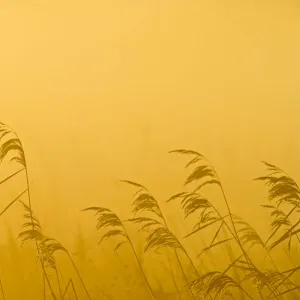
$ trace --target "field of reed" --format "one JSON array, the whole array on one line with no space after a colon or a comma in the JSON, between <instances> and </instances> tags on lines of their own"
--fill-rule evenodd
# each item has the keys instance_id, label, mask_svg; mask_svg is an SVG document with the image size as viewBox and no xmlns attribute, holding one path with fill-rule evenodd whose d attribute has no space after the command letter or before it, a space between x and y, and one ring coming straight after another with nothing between
<instances>
[{"instance_id":1,"label":"field of reed","mask_svg":"<svg viewBox=\"0 0 300 300\"><path fill-rule=\"evenodd\" d=\"M178 192L167 199L157 199L148 188L146 184L121 178L119 183L132 192L131 207L131 215L119 215L109 207L103 207L100 199L98 204L93 203L82 208L82 214L94 222L95 233L93 237L85 237L79 228L74 238L74 249L67 249L62 241L58 241L50 233L43 230L42 221L36 213L26 161L25 150L16 132L1 122L0 127L0 166L10 165L11 173L1 180L1 186L13 179L17 174L23 174L26 188L4 208L0 217L17 205L23 221L17 235L7 227L7 241L1 245L0 299L7 300L45 299L54 300L149 299L161 300L166 299L178 300L199 299L219 300L242 299L281 300L300 299L299 281L300 261L298 252L300 227L300 190L297 182L279 167L269 162L262 161L266 173L254 179L259 184L265 185L266 190L265 201L257 210L266 210L269 216L269 234L266 239L259 233L259 228L255 228L244 219L234 213L235 209L226 193L226 189L214 166L202 153L192 150L181 149L169 151L174 160L179 159L186 164L178 172L185 173L185 180L182 187L178 187ZM182 213L177 215L168 213L168 207L178 207ZM210 194L221 193L222 204L216 202ZM88 245L99 245L96 251L88 251ZM180 230L174 229L174 221Z\"/></svg>"}]
</instances>

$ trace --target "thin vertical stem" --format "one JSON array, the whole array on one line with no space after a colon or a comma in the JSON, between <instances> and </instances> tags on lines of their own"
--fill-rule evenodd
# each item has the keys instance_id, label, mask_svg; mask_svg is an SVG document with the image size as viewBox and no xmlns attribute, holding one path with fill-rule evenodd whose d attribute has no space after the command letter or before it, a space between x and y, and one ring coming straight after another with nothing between
<instances>
[{"instance_id":1,"label":"thin vertical stem","mask_svg":"<svg viewBox=\"0 0 300 300\"><path fill-rule=\"evenodd\" d=\"M44 300L46 300L46 287L45 280L45 276L43 273L43 292Z\"/></svg>"},{"instance_id":2,"label":"thin vertical stem","mask_svg":"<svg viewBox=\"0 0 300 300\"><path fill-rule=\"evenodd\" d=\"M55 272L56 276L59 289L60 296L62 299L62 293L60 281L58 272L56 266L55 267Z\"/></svg>"},{"instance_id":3,"label":"thin vertical stem","mask_svg":"<svg viewBox=\"0 0 300 300\"><path fill-rule=\"evenodd\" d=\"M123 223L122 224L123 228L127 237L128 241L130 245L136 260L141 271L143 277L148 287L153 298L156 299L156 297L150 284L146 276L144 271L137 254L132 242Z\"/></svg>"},{"instance_id":4,"label":"thin vertical stem","mask_svg":"<svg viewBox=\"0 0 300 300\"><path fill-rule=\"evenodd\" d=\"M28 195L28 199L30 211L30 216L32 224L32 229L35 230L32 213L31 199L30 192L29 181L28 172L25 154L21 141L17 133L12 129L10 127L2 123L1 125L5 125L9 128L10 133L14 134L16 138L19 142L22 150L20 161L24 168L11 175L2 181L2 183L11 178L23 170L25 170L26 174L26 180ZM40 253L37 242L36 241L36 246L38 254L39 259L46 279L51 292L52 296L54 300L57 300L51 285L48 277L45 270L44 265L41 258L40 257ZM13 201L2 213L6 211L15 201Z\"/></svg>"},{"instance_id":5,"label":"thin vertical stem","mask_svg":"<svg viewBox=\"0 0 300 300\"><path fill-rule=\"evenodd\" d=\"M11 202L1 211L0 216L2 216L9 208L10 207L17 201L22 197L20 196L22 196L29 190L27 189L26 189L21 193Z\"/></svg>"},{"instance_id":6,"label":"thin vertical stem","mask_svg":"<svg viewBox=\"0 0 300 300\"><path fill-rule=\"evenodd\" d=\"M66 252L78 276L84 289L87 296L89 300L91 300L91 298L84 282L83 281L83 280L79 272L77 267L76 267L75 263L69 253L70 252Z\"/></svg>"},{"instance_id":7,"label":"thin vertical stem","mask_svg":"<svg viewBox=\"0 0 300 300\"><path fill-rule=\"evenodd\" d=\"M1 291L2 295L2 299L5 300L5 296L3 287L2 280L0 280Z\"/></svg>"},{"instance_id":8,"label":"thin vertical stem","mask_svg":"<svg viewBox=\"0 0 300 300\"><path fill-rule=\"evenodd\" d=\"M69 279L68 283L63 294L62 299L64 299L67 291L68 291L68 288L71 282L71 279Z\"/></svg>"},{"instance_id":9,"label":"thin vertical stem","mask_svg":"<svg viewBox=\"0 0 300 300\"><path fill-rule=\"evenodd\" d=\"M74 284L72 279L71 278L71 283L72 287L76 300L78 300L78 298L75 288Z\"/></svg>"},{"instance_id":10,"label":"thin vertical stem","mask_svg":"<svg viewBox=\"0 0 300 300\"><path fill-rule=\"evenodd\" d=\"M227 228L228 228L238 244L245 258L248 262L250 266L250 264L255 268L254 264L244 249L241 242L237 232L235 224L232 217L232 213L230 208L229 203L227 200L224 189L222 185L219 177L213 165L206 159L211 166L216 176L219 183L220 188L222 193L223 198L227 208L232 225L234 233L231 231L227 223L228 222L224 222ZM266 283L266 284L268 288L275 297L277 299L279 298L274 293L269 285L269 284Z\"/></svg>"},{"instance_id":11,"label":"thin vertical stem","mask_svg":"<svg viewBox=\"0 0 300 300\"><path fill-rule=\"evenodd\" d=\"M227 243L226 245L225 245L227 249L227 253L231 264L234 262L234 258L233 251L231 245ZM234 275L236 278L239 284L240 284L241 280L240 281L240 276L236 268L234 268L233 271ZM222 228L225 238L228 238L228 235L225 228L223 226ZM244 294L242 290L240 288L240 294L241 300L244 300Z\"/></svg>"},{"instance_id":12,"label":"thin vertical stem","mask_svg":"<svg viewBox=\"0 0 300 300\"><path fill-rule=\"evenodd\" d=\"M243 254L249 265L249 268L251 264L255 269L257 269L254 265L250 258L247 254L243 247L237 232L235 224L233 220L232 213L224 190L219 177L212 163L206 158L202 156L207 162L211 167L216 177L216 179L219 184L223 197L225 203L229 214L230 220L233 228L233 232L231 229L227 223L228 222L224 222L225 225L236 241ZM212 206L221 219L223 219L222 218L219 212ZM272 290L268 284L266 284L269 290L272 292ZM273 293L274 295L277 300L279 298Z\"/></svg>"},{"instance_id":13,"label":"thin vertical stem","mask_svg":"<svg viewBox=\"0 0 300 300\"><path fill-rule=\"evenodd\" d=\"M26 159L24 150L20 139L16 132L13 130L11 130L19 141L23 151L23 156L24 154L23 160L25 172L26 181L28 192L28 199L30 211L30 216L32 224L32 229L35 230L33 219L32 211L31 198L30 189L28 172ZM51 285L45 269L44 264L40 256L40 252L37 241L36 243L36 247L38 254L39 258L43 271L45 277L50 290L53 298L55 300L57 300L55 294Z\"/></svg>"},{"instance_id":14,"label":"thin vertical stem","mask_svg":"<svg viewBox=\"0 0 300 300\"><path fill-rule=\"evenodd\" d=\"M176 289L177 293L179 296L180 300L182 299L181 294L181 293L176 282L173 269L171 263L169 256L168 259L171 272L174 285Z\"/></svg>"},{"instance_id":15,"label":"thin vertical stem","mask_svg":"<svg viewBox=\"0 0 300 300\"><path fill-rule=\"evenodd\" d=\"M177 253L176 249L174 249L174 252L177 260L180 266L180 268L190 291L194 299L196 299L194 294L191 289L191 288L187 279L184 271L180 260ZM198 277L199 277L199 274L195 266L190 257L183 246L179 241L177 238L176 238L181 247L181 249L186 255L194 269ZM169 231L171 232L169 228L163 213L162 212L161 208L157 201L156 202L160 212L161 219L163 220L165 228ZM151 194L148 190L148 192L154 200L155 198ZM175 238L175 235L174 236Z\"/></svg>"},{"instance_id":16,"label":"thin vertical stem","mask_svg":"<svg viewBox=\"0 0 300 300\"><path fill-rule=\"evenodd\" d=\"M56 266L57 270L60 275L60 276L62 279L62 283L65 284L65 280L63 275L61 271L60 271L58 266ZM70 296L69 294L69 299L71 300ZM63 299L65 298L63 297L62 297Z\"/></svg>"},{"instance_id":17,"label":"thin vertical stem","mask_svg":"<svg viewBox=\"0 0 300 300\"><path fill-rule=\"evenodd\" d=\"M174 251L175 255L180 267L182 273L186 284L188 287L188 289L190 293L193 298L194 299L196 300L197 299L190 286L189 287L189 283L187 279L187 278L183 269L183 267L180 260L177 252L175 248Z\"/></svg>"},{"instance_id":18,"label":"thin vertical stem","mask_svg":"<svg viewBox=\"0 0 300 300\"><path fill-rule=\"evenodd\" d=\"M25 165L26 178L28 193L28 197L30 212L30 216L33 230L35 230L33 217L32 212L31 198L29 182L28 171L25 158L24 157ZM54 292L49 280L48 276L45 269L44 264L40 256L40 252L39 247L37 241L36 242L36 247L41 265L43 270L44 275L48 285L51 292L51 294L54 300L58 300L57 299Z\"/></svg>"},{"instance_id":19,"label":"thin vertical stem","mask_svg":"<svg viewBox=\"0 0 300 300\"><path fill-rule=\"evenodd\" d=\"M200 275L195 265L194 264L194 263L189 255L186 250L180 242L179 242L181 246L183 251L188 259L195 272L198 277L200 277Z\"/></svg>"},{"instance_id":20,"label":"thin vertical stem","mask_svg":"<svg viewBox=\"0 0 300 300\"><path fill-rule=\"evenodd\" d=\"M185 281L191 294L194 300L196 297L191 288L189 285L189 283L185 274L182 264L180 260L176 249L174 249L174 252L179 265ZM186 255L189 260L195 271L199 278L199 274L190 257L183 246L178 240L177 238L176 238L181 247L181 249ZM164 224L167 230L168 230L171 232L168 226L168 225L159 205L157 204L159 206L159 207Z\"/></svg>"}]
</instances>

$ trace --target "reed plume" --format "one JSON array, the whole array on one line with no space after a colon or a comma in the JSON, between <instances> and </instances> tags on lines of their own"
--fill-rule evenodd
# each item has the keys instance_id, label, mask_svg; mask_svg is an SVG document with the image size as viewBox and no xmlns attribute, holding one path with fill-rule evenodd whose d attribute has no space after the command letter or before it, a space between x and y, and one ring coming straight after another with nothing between
<instances>
[{"instance_id":1,"label":"reed plume","mask_svg":"<svg viewBox=\"0 0 300 300\"><path fill-rule=\"evenodd\" d=\"M108 208L98 207L90 207L82 210L85 211L91 211L95 212L95 215L97 219L96 230L98 231L109 228L109 229L101 238L98 245L108 239L114 237L118 237L119 240L114 249L116 252L123 244L128 243L131 248L140 270L144 280L148 288L153 299L156 299L156 297L144 271L137 254L132 242L123 223L117 215Z\"/></svg>"},{"instance_id":2,"label":"reed plume","mask_svg":"<svg viewBox=\"0 0 300 300\"><path fill-rule=\"evenodd\" d=\"M135 217L128 220L133 223L138 224L141 226L139 230L144 231L148 233L145 243L144 251L146 252L150 250L156 251L162 248L169 248L173 250L179 265L187 286L189 283L178 255L178 250L185 254L193 268L197 276L200 276L192 260L186 250L177 238L169 228L169 227L158 202L145 186L135 182L127 180L123 180L121 181L139 189L136 191L132 205L132 211ZM136 217L137 214L140 214L144 212L152 213L152 217ZM195 300L195 296L189 287L192 296Z\"/></svg>"},{"instance_id":3,"label":"reed plume","mask_svg":"<svg viewBox=\"0 0 300 300\"><path fill-rule=\"evenodd\" d=\"M298 221L293 224L291 218L293 215L299 213L300 197L300 190L298 184L286 173L278 167L269 163L263 161L264 164L268 173L267 175L256 178L255 180L263 181L268 189L268 196L267 198L271 205L264 205L263 207L271 210L271 215L273 219L271 223L271 229L272 231L266 242L266 244L270 242L281 228L284 229L285 233L275 240L267 247L271 250L288 239L288 247L291 247L292 238L295 237L299 243L300 240L298 236L300 230L298 227L300 221Z\"/></svg>"},{"instance_id":4,"label":"reed plume","mask_svg":"<svg viewBox=\"0 0 300 300\"><path fill-rule=\"evenodd\" d=\"M246 245L262 245L265 249L265 245L256 231L250 225L234 214L231 209L219 177L214 167L205 156L195 151L182 149L170 151L170 152L194 157L187 163L186 168L195 166L185 181L184 186L188 186L195 182L197 185L192 192L182 192L175 195L169 199L169 201L173 200L180 199L182 208L185 214L185 218L196 212L200 214L198 223L194 227L193 231L187 236L190 236L206 228L219 224L209 247L203 250L206 252L212 248L226 243L227 244L234 240L238 246L242 253L241 257L244 257L249 267L257 270L253 262L248 253L250 249L245 248ZM227 210L228 214L223 216L216 208L201 192L203 188L208 185L214 185L219 187L221 191ZM220 231L223 226L227 229L231 236L230 238L226 238L216 242L216 238L220 235ZM241 279L239 273L235 272L239 286L240 286ZM266 287L274 294L271 286L270 287L267 282ZM246 291L244 294L249 295ZM275 299L279 299L277 295Z\"/></svg>"},{"instance_id":5,"label":"reed plume","mask_svg":"<svg viewBox=\"0 0 300 300\"><path fill-rule=\"evenodd\" d=\"M41 225L39 221L33 212L28 205L20 201L24 208L25 212L24 216L25 222L22 226L22 230L17 237L21 240L21 244L24 244L26 242L31 241L35 242L38 250L38 258L41 263L45 278L48 282L49 287L51 287L51 293L53 298L57 300L57 298L51 285L45 268L50 268L54 270L56 274L58 282L60 294L62 298L62 293L59 279L58 275L58 271L54 255L57 251L61 251L65 253L70 260L73 265L82 284L87 296L89 300L92 300L89 294L81 276L71 256L66 248L60 243L56 240L52 238L48 237L43 234Z\"/></svg>"}]
</instances>

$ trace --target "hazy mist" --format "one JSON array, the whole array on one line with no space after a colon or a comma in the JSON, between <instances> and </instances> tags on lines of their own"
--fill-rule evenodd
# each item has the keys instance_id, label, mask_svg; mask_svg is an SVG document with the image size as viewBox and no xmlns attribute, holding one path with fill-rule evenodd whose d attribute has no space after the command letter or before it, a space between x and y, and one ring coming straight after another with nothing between
<instances>
[{"instance_id":1,"label":"hazy mist","mask_svg":"<svg viewBox=\"0 0 300 300\"><path fill-rule=\"evenodd\" d=\"M86 238L87 263L78 266L94 300L103 299L148 299L137 292L134 283L134 272L139 273L129 248L112 255L113 248L109 244L96 247L102 235L95 230L96 221L92 214L80 210L92 206L103 206L111 209L123 219L130 218L132 199L135 189L124 184L119 180L131 180L146 186L160 203L172 229L180 239L192 230L193 223L184 220L179 203L165 204L166 200L183 189L183 185L188 173L184 168L188 159L167 152L176 149L190 149L204 154L217 170L232 210L256 228L264 239L268 237L270 219L267 211L259 206L266 203L267 192L263 185L252 180L264 174L263 160L282 168L296 181L300 182L299 158L300 98L299 82L300 58L300 5L298 1L252 1L138 0L116 1L86 0L60 1L54 0L12 1L4 0L0 7L0 101L1 107L0 120L14 129L22 142L26 154L32 209L36 213L46 235L56 238L73 254L77 251L80 234ZM2 244L15 245L27 275L12 276L10 273L21 274L19 262L12 266L4 256L0 276L7 295L6 300L44 299L42 290L43 274L38 272L33 244L21 248L17 238L23 219L22 205L15 203L0 219ZM0 187L0 210L5 208L26 184L23 172ZM152 284L157 286L156 276L164 276L159 261L170 263L157 254L152 253L144 257ZM73 276L78 284L79 299L87 299L73 269L61 258L66 279ZM217 188L209 187L207 193L222 211L226 210L221 194ZM182 240L193 256L201 252L201 242L196 237L190 241ZM5 163L0 172L1 178L7 176L14 167ZM110 292L114 298L108 298L96 293L97 288ZM119 258L128 265L129 271L117 263ZM177 270L177 281L182 282L181 273ZM165 280L168 290L173 289L173 285ZM200 262L195 257L196 266L201 270ZM136 231L131 234L138 241ZM219 270L226 269L226 262Z\"/></svg>"}]
</instances>

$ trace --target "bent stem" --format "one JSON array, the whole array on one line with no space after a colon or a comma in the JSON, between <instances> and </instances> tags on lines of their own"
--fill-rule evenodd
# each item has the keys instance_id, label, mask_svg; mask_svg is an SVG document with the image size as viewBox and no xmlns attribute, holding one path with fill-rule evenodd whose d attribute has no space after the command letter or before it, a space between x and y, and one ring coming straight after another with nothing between
<instances>
[{"instance_id":1,"label":"bent stem","mask_svg":"<svg viewBox=\"0 0 300 300\"><path fill-rule=\"evenodd\" d=\"M148 287L153 298L156 299L156 297L150 284L146 276L144 271L137 254L132 242L125 227L122 222L121 222L125 233L131 248L134 254L136 260L141 271L143 277Z\"/></svg>"},{"instance_id":2,"label":"bent stem","mask_svg":"<svg viewBox=\"0 0 300 300\"><path fill-rule=\"evenodd\" d=\"M176 290L178 295L179 295L179 299L182 300L181 293L176 282L173 269L171 263L170 259L168 256L169 267L172 275L172 279L174 284L174 286Z\"/></svg>"},{"instance_id":3,"label":"bent stem","mask_svg":"<svg viewBox=\"0 0 300 300\"><path fill-rule=\"evenodd\" d=\"M220 185L224 200L226 204L229 216L233 227L233 232L231 229L227 223L227 222L224 221L224 223L227 228L237 243L243 254L243 255L248 262L249 268L252 264L253 268L257 269L249 256L242 245L242 244L238 235L237 232L232 216L232 213L223 188L221 184ZM266 284L267 288L270 290L271 294L273 294L275 298L279 300L279 299L267 282ZM215 209L216 211L219 215L221 218L221 216L217 210ZM260 296L264 299L261 293Z\"/></svg>"},{"instance_id":4,"label":"bent stem","mask_svg":"<svg viewBox=\"0 0 300 300\"><path fill-rule=\"evenodd\" d=\"M184 278L190 292L194 300L196 297L192 290L190 286L183 268L182 264L180 260L176 249L174 249L174 252L179 265ZM189 260L198 277L199 277L199 274L195 266L187 252L181 243L180 243L178 239L176 238L178 242L181 247L181 249L185 254ZM171 232L169 228L166 220L163 214L159 205L160 204L156 204L158 205L161 212L161 216L165 226L167 230L168 230Z\"/></svg>"},{"instance_id":5,"label":"bent stem","mask_svg":"<svg viewBox=\"0 0 300 300\"><path fill-rule=\"evenodd\" d=\"M74 261L68 251L67 252L66 251L67 255L71 262L80 280L82 285L89 300L91 300L91 298L84 282L82 278ZM73 286L73 282L72 280L72 284Z\"/></svg>"},{"instance_id":6,"label":"bent stem","mask_svg":"<svg viewBox=\"0 0 300 300\"><path fill-rule=\"evenodd\" d=\"M244 256L248 262L248 264L253 266L256 270L257 269L249 256L244 249L241 242L237 232L235 224L232 217L232 213L230 208L229 203L225 194L225 192L220 180L220 179L215 169L211 163L209 162L211 165L215 173L220 184L218 185L220 186L223 197L224 200L226 205L233 229L234 232L231 231L227 223L228 222L224 222L226 226L230 231L232 235L238 244ZM271 287L270 287L268 283L266 283L266 285L270 291L275 297L277 299L279 299L273 291Z\"/></svg>"},{"instance_id":7,"label":"bent stem","mask_svg":"<svg viewBox=\"0 0 300 300\"><path fill-rule=\"evenodd\" d=\"M38 255L39 259L41 264L44 275L50 290L52 296L54 300L57 300L56 296L52 287L45 269L44 264L41 257L40 256L40 252L37 241L35 242ZM30 216L32 224L32 229L35 230L33 217L32 212L31 200L29 184L28 172L27 167L25 167L26 174L26 178L28 194L28 199L30 211ZM26 163L24 164L26 165ZM24 159L25 161L25 158Z\"/></svg>"},{"instance_id":8,"label":"bent stem","mask_svg":"<svg viewBox=\"0 0 300 300\"><path fill-rule=\"evenodd\" d=\"M29 179L27 165L26 158L23 146L19 137L15 131L11 129L10 128L10 132L13 133L20 144L21 152L21 158L17 159L23 166L24 167L23 169L18 171L11 175L7 178L2 181L3 182L11 178L23 170L25 170L26 184L27 186L28 200L30 212L30 216L32 225L32 230L34 231L35 229L32 211L31 196L30 192ZM40 261L43 272L48 285L51 292L51 294L54 300L58 300L57 299L54 292L45 269L44 264L40 255L40 252L37 241L35 242L39 260ZM16 201L14 201L1 213L3 213Z\"/></svg>"},{"instance_id":9,"label":"bent stem","mask_svg":"<svg viewBox=\"0 0 300 300\"><path fill-rule=\"evenodd\" d=\"M72 286L73 292L75 296L76 300L78 300L78 297L74 286L73 281L71 278L68 282L68 283L62 296L62 299L64 300L67 292L69 288L70 284Z\"/></svg>"},{"instance_id":10,"label":"bent stem","mask_svg":"<svg viewBox=\"0 0 300 300\"><path fill-rule=\"evenodd\" d=\"M67 291L68 291L69 286L71 282L71 278L68 282L68 284L66 286L65 290L63 294L62 299L64 299Z\"/></svg>"},{"instance_id":11,"label":"bent stem","mask_svg":"<svg viewBox=\"0 0 300 300\"><path fill-rule=\"evenodd\" d=\"M175 255L180 267L182 273L185 281L185 283L187 286L190 293L193 298L194 299L196 300L197 299L195 295L189 285L189 283L187 279L186 275L183 269L183 267L180 260L177 252L175 248L174 251Z\"/></svg>"},{"instance_id":12,"label":"bent stem","mask_svg":"<svg viewBox=\"0 0 300 300\"><path fill-rule=\"evenodd\" d=\"M56 276L59 289L59 291L61 299L62 299L62 293L60 281L58 272L56 266L54 267Z\"/></svg>"},{"instance_id":13,"label":"bent stem","mask_svg":"<svg viewBox=\"0 0 300 300\"><path fill-rule=\"evenodd\" d=\"M57 265L56 267L58 272L62 280L63 285L65 285L65 282L64 277L62 273L59 269ZM64 299L64 294L62 294L62 299ZM68 296L69 300L71 300L70 295Z\"/></svg>"},{"instance_id":14,"label":"bent stem","mask_svg":"<svg viewBox=\"0 0 300 300\"><path fill-rule=\"evenodd\" d=\"M180 260L176 249L174 249L174 252L179 265L184 278L190 292L194 300L196 297L192 290L190 286L183 268L182 264ZM183 246L177 238L176 238L181 248L181 249L185 254L190 262L198 277L199 277L199 274L195 266L187 252ZM171 232L171 230L170 230L164 215L162 212L160 205L157 202L157 205L159 208L161 215L161 217L164 223L165 228L169 231ZM153 198L154 199L153 195L150 193L149 193Z\"/></svg>"},{"instance_id":15,"label":"bent stem","mask_svg":"<svg viewBox=\"0 0 300 300\"><path fill-rule=\"evenodd\" d=\"M72 289L74 293L76 300L78 300L78 298L75 288L73 281L72 279L71 281Z\"/></svg>"},{"instance_id":16,"label":"bent stem","mask_svg":"<svg viewBox=\"0 0 300 300\"><path fill-rule=\"evenodd\" d=\"M221 191L229 216L233 230L230 227L224 220L225 225L237 243L245 258L250 268L252 266L257 270L253 262L249 256L246 252L244 248L238 235L238 233L234 222L232 212L223 187L221 183L221 181L217 172L213 165L208 159L201 155L197 153L197 155L200 155L209 164L211 169L214 174L216 180L212 180L215 182L213 183L218 183L219 187L220 187ZM265 284L275 297L277 300L278 298L274 293L268 283ZM215 210L218 215L220 219L223 219L218 211L215 207L211 204L214 210Z\"/></svg>"},{"instance_id":17,"label":"bent stem","mask_svg":"<svg viewBox=\"0 0 300 300\"><path fill-rule=\"evenodd\" d=\"M225 246L227 247L227 251L229 258L231 262L231 265L234 261L234 256L232 248L230 244L226 244ZM234 275L238 281L239 285L240 283L240 277L238 272L234 267L233 273L234 271ZM223 226L222 230L225 237L226 238L228 238L228 235L224 227ZM240 289L240 294L241 300L245 299L244 298L244 295L243 290Z\"/></svg>"},{"instance_id":18,"label":"bent stem","mask_svg":"<svg viewBox=\"0 0 300 300\"><path fill-rule=\"evenodd\" d=\"M183 268L182 264L180 260L176 249L174 249L174 252L179 265L182 273L187 284L191 294L192 294L193 299L196 299L196 297L192 290L190 286ZM177 238L176 238L182 250L188 259L196 273L196 274L198 277L200 276L191 258L184 247L183 246ZM162 212L160 205L157 203L158 206L161 213L161 217L167 230L171 232L171 230L170 230L165 217L163 213ZM151 196L154 198L152 195Z\"/></svg>"},{"instance_id":19,"label":"bent stem","mask_svg":"<svg viewBox=\"0 0 300 300\"><path fill-rule=\"evenodd\" d=\"M195 265L194 264L194 263L189 255L186 250L180 242L179 243L181 246L184 253L188 259L195 272L198 277L200 276L200 275Z\"/></svg>"}]
</instances>

